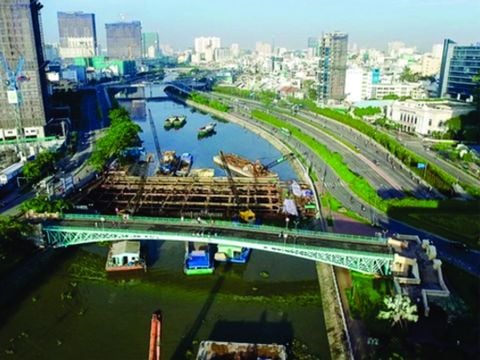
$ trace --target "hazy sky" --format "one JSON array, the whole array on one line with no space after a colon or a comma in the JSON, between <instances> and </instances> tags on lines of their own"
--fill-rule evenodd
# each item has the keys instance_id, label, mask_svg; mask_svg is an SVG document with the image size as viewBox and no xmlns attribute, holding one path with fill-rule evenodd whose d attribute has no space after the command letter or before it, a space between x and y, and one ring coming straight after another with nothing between
<instances>
[{"instance_id":1,"label":"hazy sky","mask_svg":"<svg viewBox=\"0 0 480 360\"><path fill-rule=\"evenodd\" d=\"M480 0L275 0L40 0L44 5L42 12L42 19L46 42L51 43L58 42L57 11L77 11L92 12L96 14L97 35L102 46L105 47L105 23L122 20L140 20L144 32L155 31L159 33L161 44L169 44L177 50L193 46L193 38L199 36L219 36L224 47L236 41L243 48L253 48L256 41L274 42L275 46L300 49L306 47L307 37L319 35L324 31L340 30L349 33L349 42L363 46L385 48L388 41L399 40L423 50L428 50L433 43L441 43L446 36L460 43L468 44L480 41Z\"/></svg>"}]
</instances>

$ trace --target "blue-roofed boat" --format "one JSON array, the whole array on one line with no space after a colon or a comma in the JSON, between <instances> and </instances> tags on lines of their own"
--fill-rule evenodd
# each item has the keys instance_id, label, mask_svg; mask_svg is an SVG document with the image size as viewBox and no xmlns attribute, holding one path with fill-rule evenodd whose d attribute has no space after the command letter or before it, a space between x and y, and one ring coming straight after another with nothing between
<instances>
[{"instance_id":1,"label":"blue-roofed boat","mask_svg":"<svg viewBox=\"0 0 480 360\"><path fill-rule=\"evenodd\" d=\"M217 252L215 254L214 258L216 261L223 262L238 263L245 264L248 260L251 253L251 249L246 247L232 246L218 244L217 248Z\"/></svg>"},{"instance_id":2,"label":"blue-roofed boat","mask_svg":"<svg viewBox=\"0 0 480 360\"><path fill-rule=\"evenodd\" d=\"M195 244L191 242L186 242L186 249L184 265L184 273L187 275L195 275L212 274L214 271L214 263L211 257L208 244L204 244L195 246Z\"/></svg>"}]
</instances>

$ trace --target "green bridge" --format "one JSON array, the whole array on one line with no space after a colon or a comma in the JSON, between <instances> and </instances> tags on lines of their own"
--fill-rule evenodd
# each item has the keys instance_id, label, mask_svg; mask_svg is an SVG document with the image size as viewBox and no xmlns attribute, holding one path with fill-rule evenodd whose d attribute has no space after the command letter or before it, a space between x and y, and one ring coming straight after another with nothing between
<instances>
[{"instance_id":1,"label":"green bridge","mask_svg":"<svg viewBox=\"0 0 480 360\"><path fill-rule=\"evenodd\" d=\"M204 242L234 246L246 247L258 250L273 252L326 263L366 273L386 275L390 275L393 256L388 246L386 238L361 236L302 230L287 229L273 226L242 224L215 220L163 218L151 217L130 217L126 219L119 216L71 214L65 214L59 219L45 221L42 228L49 246L61 247L107 241L132 240L151 240Z\"/></svg>"}]
</instances>

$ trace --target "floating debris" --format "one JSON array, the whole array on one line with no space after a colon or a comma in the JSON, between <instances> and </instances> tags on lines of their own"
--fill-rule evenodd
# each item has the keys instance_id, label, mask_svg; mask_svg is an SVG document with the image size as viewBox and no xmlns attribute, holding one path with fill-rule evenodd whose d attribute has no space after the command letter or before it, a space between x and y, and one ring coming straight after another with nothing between
<instances>
[{"instance_id":1,"label":"floating debris","mask_svg":"<svg viewBox=\"0 0 480 360\"><path fill-rule=\"evenodd\" d=\"M264 278L269 278L270 274L266 271L261 271L260 274L261 277Z\"/></svg>"}]
</instances>

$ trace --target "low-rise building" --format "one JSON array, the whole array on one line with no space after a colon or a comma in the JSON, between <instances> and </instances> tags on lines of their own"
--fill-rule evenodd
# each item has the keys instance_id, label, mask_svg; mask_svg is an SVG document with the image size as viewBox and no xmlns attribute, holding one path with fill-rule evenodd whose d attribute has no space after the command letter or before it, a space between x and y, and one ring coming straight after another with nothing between
<instances>
[{"instance_id":1,"label":"low-rise building","mask_svg":"<svg viewBox=\"0 0 480 360\"><path fill-rule=\"evenodd\" d=\"M426 92L423 88L421 83L397 83L387 84L381 83L383 84L373 84L371 88L371 98L377 99L381 99L389 95L395 95L399 97L410 97L419 99L428 97L427 96Z\"/></svg>"},{"instance_id":2,"label":"low-rise building","mask_svg":"<svg viewBox=\"0 0 480 360\"><path fill-rule=\"evenodd\" d=\"M421 101L408 100L404 101L396 101L389 106L387 113L390 119L400 124L400 129L407 132L416 133L425 136L432 134L434 132L443 132L447 129L445 125L446 121L454 117L471 112L474 108L466 104L453 102L445 100L443 101Z\"/></svg>"}]
</instances>

